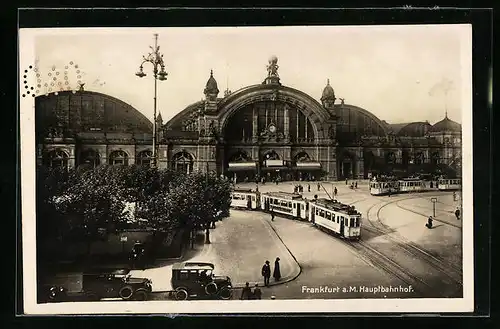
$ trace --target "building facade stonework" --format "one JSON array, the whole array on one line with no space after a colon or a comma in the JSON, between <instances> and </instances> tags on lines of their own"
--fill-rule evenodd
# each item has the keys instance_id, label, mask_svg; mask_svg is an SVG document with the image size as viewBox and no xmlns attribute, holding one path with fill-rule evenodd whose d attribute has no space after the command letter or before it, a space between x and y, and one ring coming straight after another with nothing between
<instances>
[{"instance_id":1,"label":"building facade stonework","mask_svg":"<svg viewBox=\"0 0 500 329\"><path fill-rule=\"evenodd\" d=\"M371 173L400 171L406 173L448 170L461 176L461 126L447 117L433 125L427 122L416 122L400 124L388 124L362 108L344 103L344 99L338 99L328 81L318 101L304 92L282 85L278 73L277 57L269 59L268 74L262 83L243 88L235 92L225 91L222 98L212 71L204 90L205 99L190 105L164 124L160 115L156 118L158 130L157 163L159 167L185 171L214 171L240 181L259 179L273 180L326 179L330 180L367 178ZM138 111L122 101L107 95L86 91L68 92L36 97L37 160L39 165L72 167L84 164L131 164L150 165L152 153L152 123Z\"/></svg>"}]
</instances>

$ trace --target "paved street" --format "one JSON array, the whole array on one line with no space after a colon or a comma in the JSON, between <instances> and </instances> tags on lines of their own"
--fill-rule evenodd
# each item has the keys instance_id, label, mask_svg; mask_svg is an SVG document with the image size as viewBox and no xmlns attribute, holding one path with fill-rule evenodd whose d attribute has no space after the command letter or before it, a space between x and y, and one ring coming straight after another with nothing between
<instances>
[{"instance_id":1,"label":"paved street","mask_svg":"<svg viewBox=\"0 0 500 329\"><path fill-rule=\"evenodd\" d=\"M374 285L398 287L400 285L407 287L403 282L389 276L380 269L372 265L369 261L362 258L353 251L340 239L319 230L309 223L296 221L277 217L272 224L278 233L297 259L301 265L302 273L297 279L291 282L264 290L263 298L270 298L273 294L278 299L290 299L294 298L309 299L372 297L376 298L391 297L408 297L412 293L371 293L361 292L359 287L373 287ZM332 288L340 287L339 291L308 292L305 288L319 288L326 286ZM348 292L342 292L343 287ZM354 287L358 291L351 291Z\"/></svg>"},{"instance_id":2,"label":"paved street","mask_svg":"<svg viewBox=\"0 0 500 329\"><path fill-rule=\"evenodd\" d=\"M211 244L205 245L203 249L193 257L184 260L215 263L215 274L230 276L235 287L242 287L246 282L263 285L263 280L261 276L261 269L265 260L269 260L273 271L275 257L280 257L282 281L296 277L300 272L300 268L279 238L259 212L247 212L232 209L230 217L217 224L217 228L211 231L210 238ZM134 276L148 277L152 279L154 291L167 291L172 289L170 284L172 261L167 265L143 271L139 270L131 271ZM273 283L273 277L270 282Z\"/></svg>"},{"instance_id":3,"label":"paved street","mask_svg":"<svg viewBox=\"0 0 500 329\"><path fill-rule=\"evenodd\" d=\"M182 261L198 261L215 263L216 274L231 276L235 286L240 287L246 282L263 284L260 273L263 262L269 260L272 266L276 257L280 257L282 283L262 290L264 299L274 296L278 299L357 298L407 298L432 293L434 297L456 296L461 290L461 220L457 220L453 213L457 206L449 192L438 192L415 194L404 194L388 197L374 197L369 194L367 181L358 181L358 189L352 191L344 182L322 183L330 194L334 184L338 190L337 198L342 202L354 205L363 215L362 241L358 244L366 248L357 248L330 234L321 231L310 223L277 217L272 222L268 214L258 211L231 210L231 215L217 224L217 228L211 231L211 244L200 246L195 250L190 250ZM170 283L172 265L181 260L172 260L157 263L155 268L131 271L134 276L153 279L154 299L165 299L166 295L160 292L172 290ZM390 272L367 252L371 248L398 265L401 272ZM293 191L294 183L287 182L278 185L272 184L259 185L259 191ZM427 216L433 213L430 197L437 197L435 227L430 231L424 226ZM302 183L305 187L304 197L311 198L316 194L320 197L327 197L323 188L318 192L316 184L311 184L311 192L307 192L307 183ZM366 290L374 288L405 288L401 291ZM240 187L256 187L249 184L240 184Z\"/></svg>"},{"instance_id":4,"label":"paved street","mask_svg":"<svg viewBox=\"0 0 500 329\"><path fill-rule=\"evenodd\" d=\"M435 297L457 296L461 290L461 221L455 219L453 212L457 208L450 192L438 192L415 194L403 194L390 197L376 197L369 195L368 181L358 181L358 189L352 191L344 182L326 183L322 184L331 195L332 184L338 188L338 198L341 202L352 204L363 214L364 229L362 231L364 243L392 260L415 280L415 286L420 285L420 293L431 294ZM324 233L305 223L278 218L272 224L301 265L302 273L297 279L282 286L273 287L265 291L264 298L274 295L278 298L343 298L370 297L370 294L351 291L350 293L330 292L307 294L300 293L304 286L368 286L408 286L409 280L404 281L384 271L378 266L370 266L370 258L366 259L362 253L352 250L337 238ZM283 183L278 185L268 184L258 187L262 191L277 190L293 192L294 183ZM435 226L431 231L424 226L428 215L432 214L431 197L437 197ZM311 192L307 192L307 183L301 183L306 187L304 196L312 199L315 193L320 197L327 196L323 188L318 193L316 184L311 184ZM411 292L386 294L371 294L374 298L389 297L410 297ZM374 228L384 228L388 233L377 232Z\"/></svg>"}]
</instances>

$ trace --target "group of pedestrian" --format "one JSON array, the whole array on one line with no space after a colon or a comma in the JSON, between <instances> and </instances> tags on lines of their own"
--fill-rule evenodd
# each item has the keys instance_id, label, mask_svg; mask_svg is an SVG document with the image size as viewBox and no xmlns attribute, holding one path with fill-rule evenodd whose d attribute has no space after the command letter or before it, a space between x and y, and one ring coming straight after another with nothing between
<instances>
[{"instance_id":1,"label":"group of pedestrian","mask_svg":"<svg viewBox=\"0 0 500 329\"><path fill-rule=\"evenodd\" d=\"M302 193L304 189L304 188L300 183L299 185L295 185L294 188L294 193ZM308 185L308 190L310 193L310 185Z\"/></svg>"},{"instance_id":2,"label":"group of pedestrian","mask_svg":"<svg viewBox=\"0 0 500 329\"><path fill-rule=\"evenodd\" d=\"M241 295L240 299L243 300L258 300L262 299L262 292L258 284L256 284L252 292L252 290L249 285L249 282L246 282Z\"/></svg>"},{"instance_id":3,"label":"group of pedestrian","mask_svg":"<svg viewBox=\"0 0 500 329\"><path fill-rule=\"evenodd\" d=\"M265 263L262 268L261 273L264 279L264 284L267 288L270 284L271 270L271 268L269 260L266 260ZM277 257L274 264L273 279L274 277L275 281L280 281L281 279L280 264L279 262L281 258Z\"/></svg>"}]
</instances>

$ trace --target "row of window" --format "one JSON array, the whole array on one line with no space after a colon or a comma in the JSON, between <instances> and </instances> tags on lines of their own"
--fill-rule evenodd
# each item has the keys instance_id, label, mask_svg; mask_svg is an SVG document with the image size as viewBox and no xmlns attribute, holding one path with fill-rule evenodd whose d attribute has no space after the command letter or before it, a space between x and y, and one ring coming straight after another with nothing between
<instances>
[{"instance_id":1,"label":"row of window","mask_svg":"<svg viewBox=\"0 0 500 329\"><path fill-rule=\"evenodd\" d=\"M459 179L440 179L438 182L443 185L459 185L461 184L461 180Z\"/></svg>"},{"instance_id":2,"label":"row of window","mask_svg":"<svg viewBox=\"0 0 500 329\"><path fill-rule=\"evenodd\" d=\"M44 164L51 168L60 167L67 168L69 157L65 151L59 150L54 150L44 155ZM191 156L186 152L182 152L175 155L173 159L173 165L174 169L181 170L188 173L193 170L193 161ZM88 150L89 151L82 152L79 160L79 164L88 164L95 167L101 164L101 157L96 151ZM109 165L129 165L129 155L124 151L118 150L110 153L108 160ZM146 166L150 166L152 162L152 151L147 150L138 153L136 159L136 164Z\"/></svg>"},{"instance_id":3,"label":"row of window","mask_svg":"<svg viewBox=\"0 0 500 329\"><path fill-rule=\"evenodd\" d=\"M315 209L315 213L316 215L325 219L328 220L335 222L338 224L343 221L345 226L355 227L359 227L360 223L359 221L359 217L353 218L346 218L342 216L337 215L336 217L334 213L317 207Z\"/></svg>"},{"instance_id":4,"label":"row of window","mask_svg":"<svg viewBox=\"0 0 500 329\"><path fill-rule=\"evenodd\" d=\"M232 197L232 199L237 200L247 200L247 195L243 194L233 194ZM251 200L254 201L255 201L255 196L251 196Z\"/></svg>"}]
</instances>

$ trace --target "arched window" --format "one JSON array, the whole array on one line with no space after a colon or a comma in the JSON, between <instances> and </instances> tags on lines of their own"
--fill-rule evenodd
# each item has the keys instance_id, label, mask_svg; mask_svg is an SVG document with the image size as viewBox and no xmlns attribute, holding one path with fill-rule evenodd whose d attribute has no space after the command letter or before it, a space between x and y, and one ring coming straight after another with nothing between
<instances>
[{"instance_id":1,"label":"arched window","mask_svg":"<svg viewBox=\"0 0 500 329\"><path fill-rule=\"evenodd\" d=\"M69 156L68 155L65 151L61 150L53 150L47 153L45 159L45 164L50 168L62 168L67 169L68 167L68 160Z\"/></svg>"},{"instance_id":2,"label":"arched window","mask_svg":"<svg viewBox=\"0 0 500 329\"><path fill-rule=\"evenodd\" d=\"M440 163L440 157L438 152L434 152L431 157L431 163L434 165L436 165Z\"/></svg>"},{"instance_id":3,"label":"arched window","mask_svg":"<svg viewBox=\"0 0 500 329\"><path fill-rule=\"evenodd\" d=\"M264 160L279 160L280 158L278 154L275 151L271 151L267 153L264 156Z\"/></svg>"},{"instance_id":4,"label":"arched window","mask_svg":"<svg viewBox=\"0 0 500 329\"><path fill-rule=\"evenodd\" d=\"M298 162L306 162L311 161L311 159L309 155L304 151L299 153L295 156L295 161Z\"/></svg>"},{"instance_id":5,"label":"arched window","mask_svg":"<svg viewBox=\"0 0 500 329\"><path fill-rule=\"evenodd\" d=\"M112 165L128 165L128 155L125 151L119 150L118 151L114 151L110 154L109 159L109 164Z\"/></svg>"},{"instance_id":6,"label":"arched window","mask_svg":"<svg viewBox=\"0 0 500 329\"><path fill-rule=\"evenodd\" d=\"M243 151L239 151L233 154L232 154L229 160L229 162L243 162L248 161L249 157L247 153Z\"/></svg>"},{"instance_id":7,"label":"arched window","mask_svg":"<svg viewBox=\"0 0 500 329\"><path fill-rule=\"evenodd\" d=\"M386 162L387 164L391 164L395 163L396 159L396 157L394 153L392 152L388 152L386 156Z\"/></svg>"},{"instance_id":8,"label":"arched window","mask_svg":"<svg viewBox=\"0 0 500 329\"><path fill-rule=\"evenodd\" d=\"M152 151L148 150L146 150L139 153L138 153L136 161L137 164L143 166L151 166L153 158L153 156Z\"/></svg>"},{"instance_id":9,"label":"arched window","mask_svg":"<svg viewBox=\"0 0 500 329\"><path fill-rule=\"evenodd\" d=\"M100 157L99 153L94 150L86 150L81 153L80 160L80 165L89 165L93 167L94 168L100 165Z\"/></svg>"},{"instance_id":10,"label":"arched window","mask_svg":"<svg viewBox=\"0 0 500 329\"><path fill-rule=\"evenodd\" d=\"M183 151L174 155L173 160L173 169L177 171L183 172L187 174L191 173L193 170L193 157L188 153L184 151Z\"/></svg>"},{"instance_id":11,"label":"arched window","mask_svg":"<svg viewBox=\"0 0 500 329\"><path fill-rule=\"evenodd\" d=\"M424 154L420 152L418 153L416 153L414 157L415 160L414 161L415 164L419 165L424 163Z\"/></svg>"}]
</instances>

